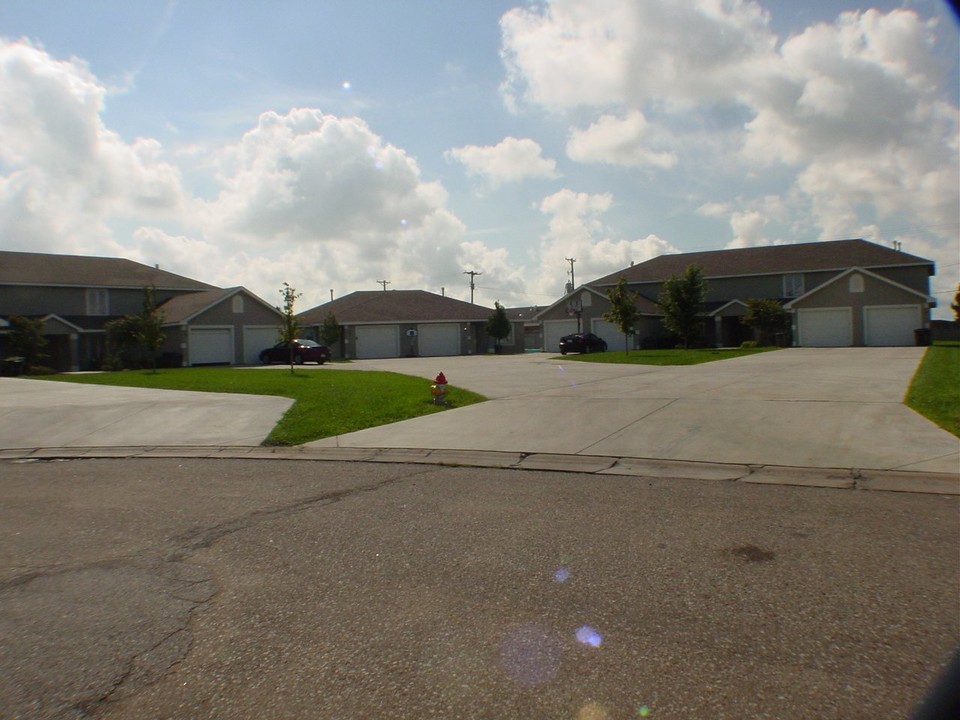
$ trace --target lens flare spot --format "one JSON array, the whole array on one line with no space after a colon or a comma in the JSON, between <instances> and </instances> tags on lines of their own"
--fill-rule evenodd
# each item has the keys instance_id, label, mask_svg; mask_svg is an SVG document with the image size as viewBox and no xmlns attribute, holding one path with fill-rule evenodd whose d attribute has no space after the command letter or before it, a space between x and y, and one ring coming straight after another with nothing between
<instances>
[{"instance_id":1,"label":"lens flare spot","mask_svg":"<svg viewBox=\"0 0 960 720\"><path fill-rule=\"evenodd\" d=\"M582 644L594 647L599 647L602 643L602 636L598 631L590 626L586 625L577 629L576 634L576 640Z\"/></svg>"},{"instance_id":2,"label":"lens flare spot","mask_svg":"<svg viewBox=\"0 0 960 720\"><path fill-rule=\"evenodd\" d=\"M570 575L570 569L564 566L561 566L555 571L554 576L554 580L559 583L564 583L569 579Z\"/></svg>"},{"instance_id":3,"label":"lens flare spot","mask_svg":"<svg viewBox=\"0 0 960 720\"><path fill-rule=\"evenodd\" d=\"M351 90L352 86L351 82L349 81L343 81L341 86L343 90L347 91Z\"/></svg>"},{"instance_id":4,"label":"lens flare spot","mask_svg":"<svg viewBox=\"0 0 960 720\"><path fill-rule=\"evenodd\" d=\"M407 227L408 225L408 220L405 218L404 218L400 220L400 225L403 227Z\"/></svg>"},{"instance_id":5,"label":"lens flare spot","mask_svg":"<svg viewBox=\"0 0 960 720\"><path fill-rule=\"evenodd\" d=\"M649 707L644 705L637 708L637 717L646 718L651 717L652 713Z\"/></svg>"},{"instance_id":6,"label":"lens flare spot","mask_svg":"<svg viewBox=\"0 0 960 720\"><path fill-rule=\"evenodd\" d=\"M528 686L535 686L550 681L557 673L560 667L561 651L560 644L552 634L544 628L533 624L516 627L506 634L500 646L500 662L505 673L513 680Z\"/></svg>"},{"instance_id":7,"label":"lens flare spot","mask_svg":"<svg viewBox=\"0 0 960 720\"><path fill-rule=\"evenodd\" d=\"M576 717L576 720L609 720L610 716L606 709L598 703L594 702L589 702L581 708Z\"/></svg>"}]
</instances>

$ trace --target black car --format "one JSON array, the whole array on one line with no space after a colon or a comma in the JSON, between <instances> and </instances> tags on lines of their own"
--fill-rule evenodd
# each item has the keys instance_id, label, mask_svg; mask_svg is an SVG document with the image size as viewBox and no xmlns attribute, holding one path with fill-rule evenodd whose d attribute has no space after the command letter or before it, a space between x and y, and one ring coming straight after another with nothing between
<instances>
[{"instance_id":1,"label":"black car","mask_svg":"<svg viewBox=\"0 0 960 720\"><path fill-rule=\"evenodd\" d=\"M292 359L295 364L302 364L308 362L315 362L321 365L331 359L331 352L327 346L308 339L295 339L293 343L293 350ZM275 362L290 363L291 359L290 345L285 342L280 342L273 347L263 350L259 356L260 362L266 364Z\"/></svg>"},{"instance_id":2,"label":"black car","mask_svg":"<svg viewBox=\"0 0 960 720\"><path fill-rule=\"evenodd\" d=\"M565 336L560 339L559 346L561 354L564 355L570 352L586 353L597 352L603 352L607 350L607 343L599 337L591 333L578 333Z\"/></svg>"}]
</instances>

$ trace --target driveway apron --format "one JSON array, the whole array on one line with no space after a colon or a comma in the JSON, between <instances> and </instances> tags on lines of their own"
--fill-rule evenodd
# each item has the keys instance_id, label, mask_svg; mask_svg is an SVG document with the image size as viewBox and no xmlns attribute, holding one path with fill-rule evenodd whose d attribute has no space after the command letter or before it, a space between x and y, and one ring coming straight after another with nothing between
<instances>
[{"instance_id":1,"label":"driveway apron","mask_svg":"<svg viewBox=\"0 0 960 720\"><path fill-rule=\"evenodd\" d=\"M699 365L662 367L582 363L543 354L507 357L462 357L364 361L340 367L391 370L430 378L442 369L451 384L480 392L493 399L488 402L311 443L315 447L369 447L489 450L650 458L670 460L828 468L853 468L956 473L960 467L960 440L905 406L902 400L925 349L924 348L795 348Z\"/></svg>"},{"instance_id":2,"label":"driveway apron","mask_svg":"<svg viewBox=\"0 0 960 720\"><path fill-rule=\"evenodd\" d=\"M293 402L287 398L248 395L98 386L15 378L0 378L0 448L131 446L255 446L261 443Z\"/></svg>"}]
</instances>

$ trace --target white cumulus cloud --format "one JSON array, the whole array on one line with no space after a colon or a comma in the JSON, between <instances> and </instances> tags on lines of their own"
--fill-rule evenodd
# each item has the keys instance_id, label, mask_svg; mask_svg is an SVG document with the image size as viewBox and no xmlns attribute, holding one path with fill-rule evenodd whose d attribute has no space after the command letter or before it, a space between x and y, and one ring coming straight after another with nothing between
<instances>
[{"instance_id":1,"label":"white cumulus cloud","mask_svg":"<svg viewBox=\"0 0 960 720\"><path fill-rule=\"evenodd\" d=\"M564 291L566 271L570 268L566 258L575 258L574 266L578 285L628 266L632 262L642 262L658 255L678 251L672 244L652 234L644 237L630 240L616 238L611 228L604 223L603 215L613 207L614 199L609 193L593 194L573 191L565 188L543 199L539 206L541 212L549 217L549 230L541 239L539 249L540 267L533 286L543 296L557 296Z\"/></svg>"},{"instance_id":2,"label":"white cumulus cloud","mask_svg":"<svg viewBox=\"0 0 960 720\"><path fill-rule=\"evenodd\" d=\"M448 150L444 155L448 160L457 162L463 165L468 175L484 178L492 187L521 181L527 178L557 178L556 161L542 156L542 147L536 142L527 138L506 137L495 146L483 146L469 145Z\"/></svg>"},{"instance_id":3,"label":"white cumulus cloud","mask_svg":"<svg viewBox=\"0 0 960 720\"><path fill-rule=\"evenodd\" d=\"M648 143L648 124L642 112L633 109L624 119L609 115L604 115L599 118L585 130L573 129L567 147L567 154L573 160L586 163L595 162L632 167L656 167L668 169L676 164L677 158L673 152L653 150Z\"/></svg>"}]
</instances>

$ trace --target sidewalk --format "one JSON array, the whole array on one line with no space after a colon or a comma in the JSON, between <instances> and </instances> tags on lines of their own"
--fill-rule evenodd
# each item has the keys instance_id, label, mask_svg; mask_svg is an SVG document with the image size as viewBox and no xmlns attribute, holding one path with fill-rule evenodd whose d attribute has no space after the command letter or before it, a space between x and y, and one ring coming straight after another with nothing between
<instances>
[{"instance_id":1,"label":"sidewalk","mask_svg":"<svg viewBox=\"0 0 960 720\"><path fill-rule=\"evenodd\" d=\"M407 448L645 458L663 461L816 468L823 470L926 472L958 477L960 469L960 440L905 406L901 400L923 354L924 348L838 348L834 349L791 349L694 366L670 367L584 363L542 355L501 358L446 358L364 361L341 367L375 369L425 375L425 393L430 379L441 368L451 384L486 394L489 402L308 443L308 447Z\"/></svg>"},{"instance_id":2,"label":"sidewalk","mask_svg":"<svg viewBox=\"0 0 960 720\"><path fill-rule=\"evenodd\" d=\"M33 460L66 457L225 457L396 462L554 470L647 477L656 476L960 495L960 440L904 406L901 399L923 353L923 348L839 348L835 349L792 349L695 366L669 367L583 363L544 354L369 360L313 368L309 371L385 370L423 377L426 397L433 377L443 370L452 385L484 393L490 401L318 441L296 448L267 448L259 446L292 401L284 398L104 387L0 378L0 459Z\"/></svg>"}]
</instances>

